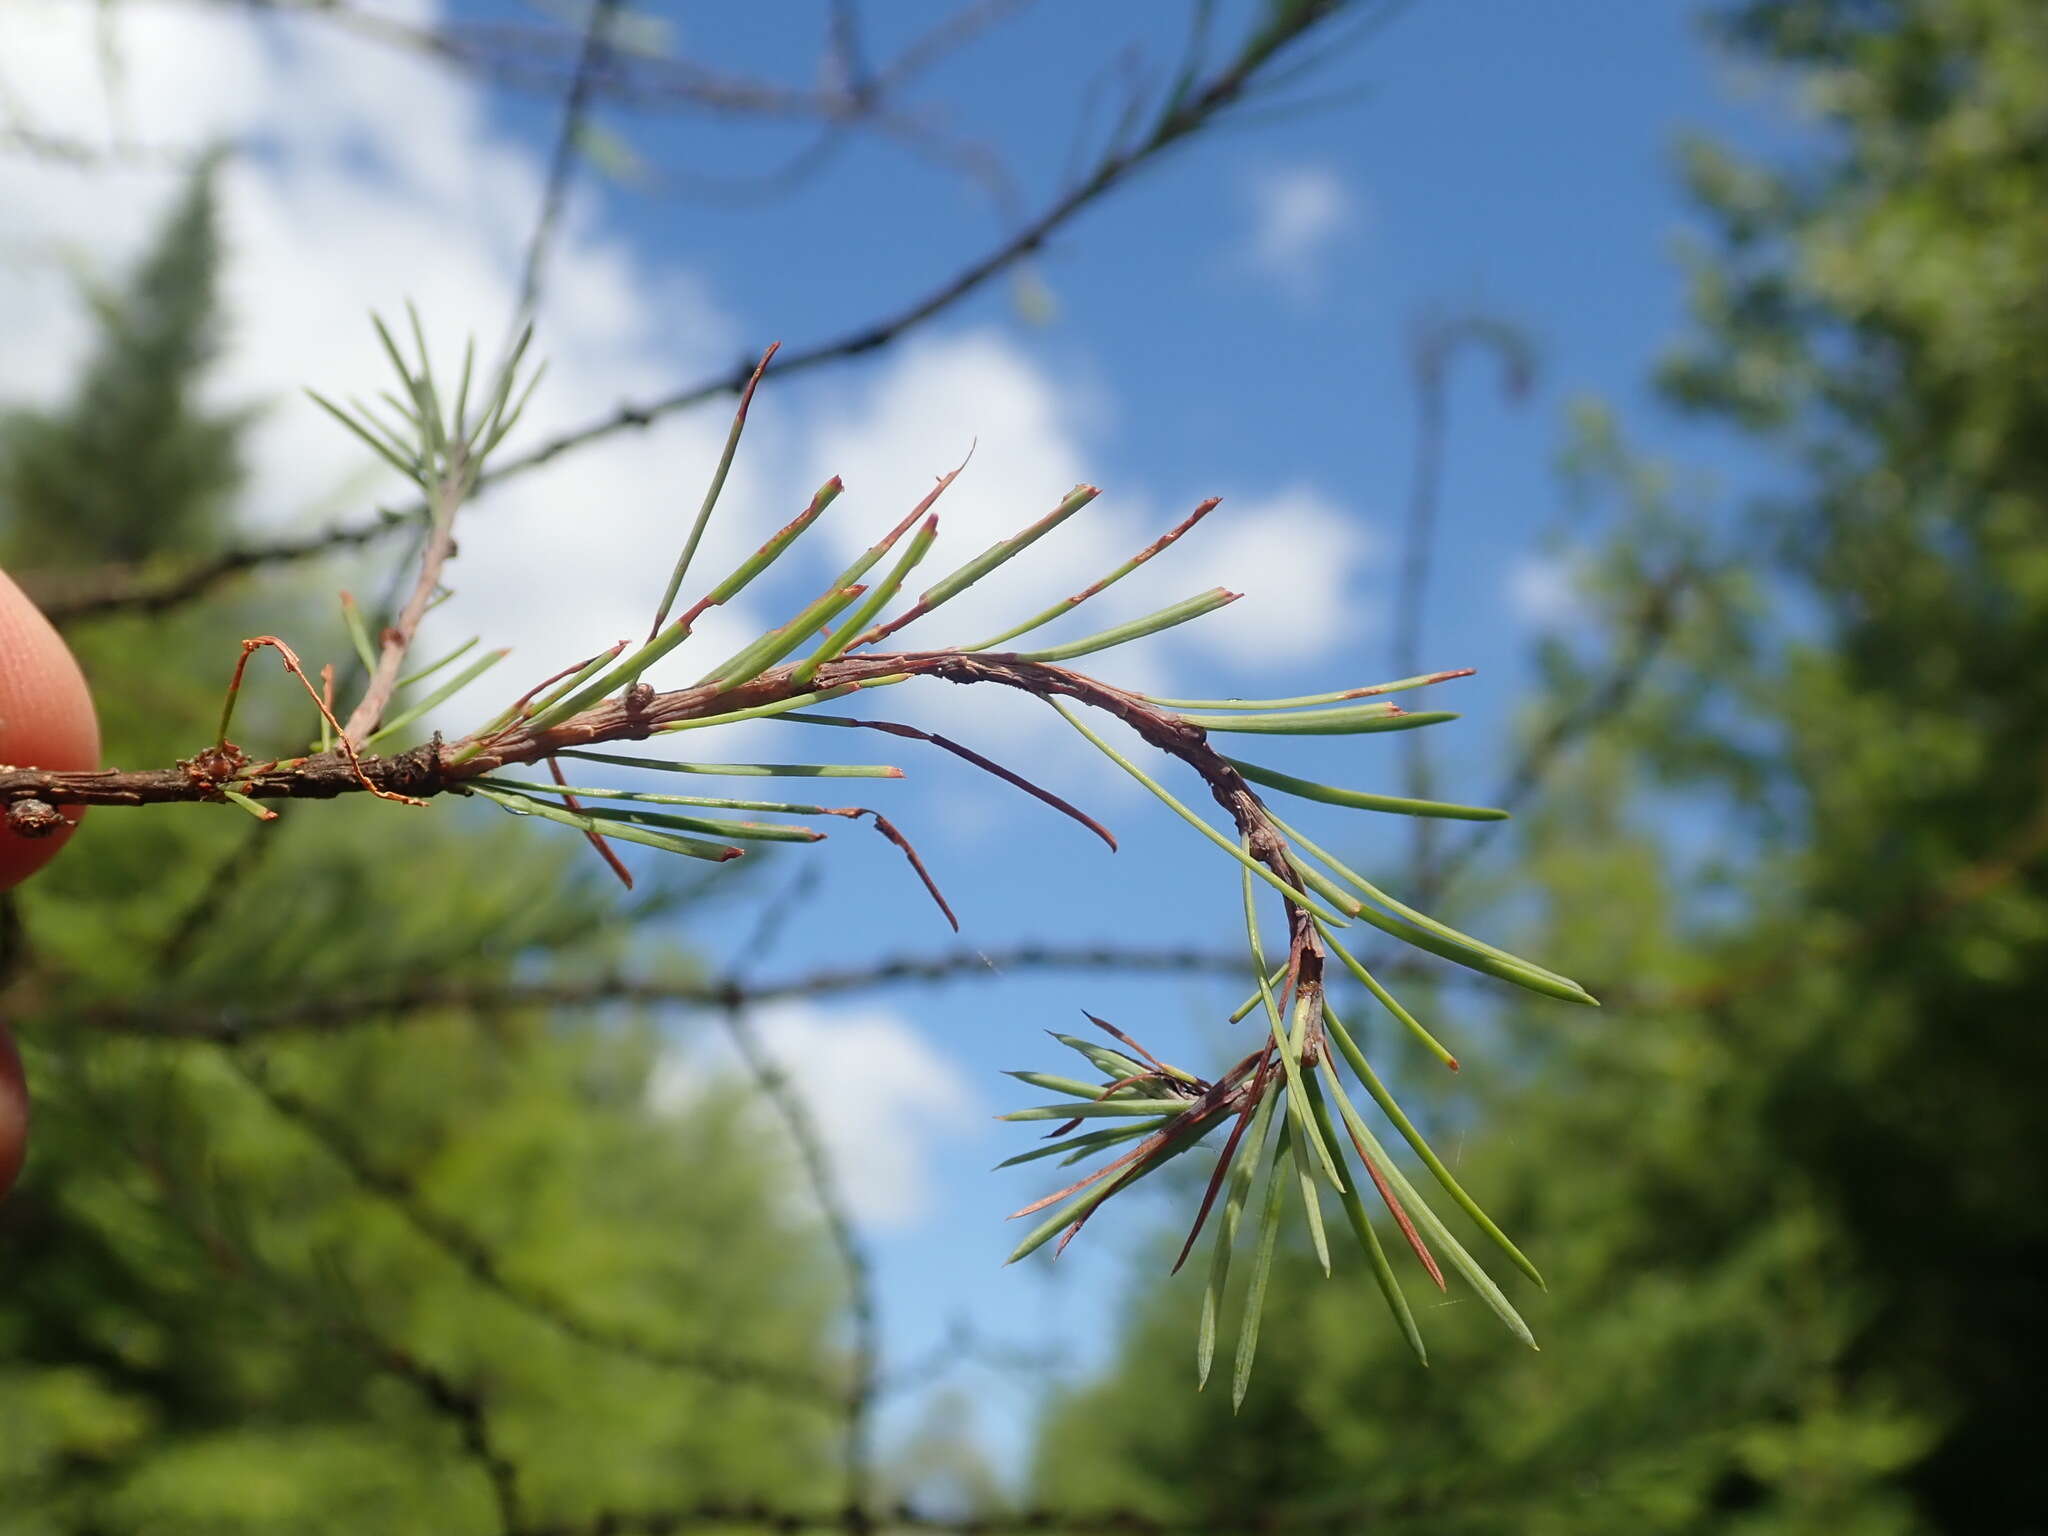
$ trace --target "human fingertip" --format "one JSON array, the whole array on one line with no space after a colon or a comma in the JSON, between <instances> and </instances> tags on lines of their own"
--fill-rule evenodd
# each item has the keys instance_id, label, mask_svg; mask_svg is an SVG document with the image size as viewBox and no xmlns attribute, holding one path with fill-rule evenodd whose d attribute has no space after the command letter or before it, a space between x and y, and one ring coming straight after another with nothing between
<instances>
[{"instance_id":1,"label":"human fingertip","mask_svg":"<svg viewBox=\"0 0 2048 1536\"><path fill-rule=\"evenodd\" d=\"M0 764L83 771L99 766L99 733L87 683L68 646L48 620L13 580L0 570ZM22 881L52 859L70 836L69 825L49 829L36 824L31 835L0 826L0 890ZM60 813L66 822L75 823L82 811L68 807Z\"/></svg>"},{"instance_id":2,"label":"human fingertip","mask_svg":"<svg viewBox=\"0 0 2048 1536\"><path fill-rule=\"evenodd\" d=\"M29 1124L29 1098L25 1072L20 1055L4 1024L0 1024L0 1198L4 1198L16 1181L25 1162Z\"/></svg>"}]
</instances>

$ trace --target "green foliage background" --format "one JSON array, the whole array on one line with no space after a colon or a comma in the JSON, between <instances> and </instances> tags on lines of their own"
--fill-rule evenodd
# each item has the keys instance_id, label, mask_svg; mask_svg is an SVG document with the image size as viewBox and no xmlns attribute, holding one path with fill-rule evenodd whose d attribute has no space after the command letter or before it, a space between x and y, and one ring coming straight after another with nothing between
<instances>
[{"instance_id":1,"label":"green foliage background","mask_svg":"<svg viewBox=\"0 0 2048 1536\"><path fill-rule=\"evenodd\" d=\"M480 983L596 969L640 943L637 920L680 905L688 891L662 888L622 915L618 892L569 867L574 846L460 816L380 816L390 806L334 803L262 828L228 806L89 818L67 856L20 895L9 939L10 1011L38 1097L31 1171L0 1211L0 1532L457 1532L500 1528L489 1479L399 1355L485 1402L529 1521L588 1520L600 1509L764 1495L824 1504L837 1494L836 1420L817 1405L570 1338L548 1307L659 1349L839 1376L839 1274L780 1163L762 1159L743 1095L705 1093L658 1111L648 1101L657 1037L637 1018L448 1010L232 1047L118 1038L91 1024L96 1004L318 1002L425 980ZM216 331L214 210L203 171L124 291L95 296L101 338L71 403L5 423L0 470L5 559L35 565L171 558L219 539L233 501L242 415L207 411L201 388ZM73 638L99 701L109 763L163 763L201 747L242 636L273 628L277 608L232 600L89 625ZM259 654L236 734L261 741L306 715L295 686ZM332 595L268 585L264 600L322 612ZM505 1284L478 1283L476 1249ZM337 621L324 654L349 654Z\"/></svg>"},{"instance_id":2,"label":"green foliage background","mask_svg":"<svg viewBox=\"0 0 2048 1536\"><path fill-rule=\"evenodd\" d=\"M1581 702L1620 659L1674 564L1695 570L1663 657L1638 698L1545 793L1511 884L1547 898L1530 950L1587 981L1611 1008L1592 1023L1531 1014L1508 1022L1521 1068L1465 1139L1460 1176L1546 1271L1552 1294L1528 1297L1544 1354L1515 1353L1469 1299L1428 1310L1433 1365L1424 1376L1369 1311L1362 1272L1325 1285L1297 1251L1272 1298L1245 1414L1185 1391L1195 1287L1140 1298L1116 1368L1057 1407L1041 1436L1038 1491L1051 1502L1130 1501L1155 1514L1238 1522L1356 1511L1359 1528L1489 1532L2027 1532L2048 1523L2038 1404L2048 1361L2044 1001L2048 993L2048 337L2048 10L2026 0L1766 0L1722 14L1719 29L1742 61L1779 69L1812 119L1820 153L1789 173L1697 145L1686 166L1716 233L1693 254L1696 330L1663 371L1671 405L1754 437L1783 465L1781 484L1722 532L1688 516L1679 479L1633 458L1596 412L1579 434L1572 468L1622 508L1598 573L1608 641L1551 655L1555 710ZM1713 860L1647 832L1674 791L1719 808Z\"/></svg>"}]
</instances>

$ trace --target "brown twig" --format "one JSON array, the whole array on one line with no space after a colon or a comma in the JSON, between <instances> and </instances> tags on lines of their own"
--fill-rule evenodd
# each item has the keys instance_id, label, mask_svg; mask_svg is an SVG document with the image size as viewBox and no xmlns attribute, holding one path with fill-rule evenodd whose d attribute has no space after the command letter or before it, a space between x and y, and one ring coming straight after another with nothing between
<instances>
[{"instance_id":1,"label":"brown twig","mask_svg":"<svg viewBox=\"0 0 2048 1536\"><path fill-rule=\"evenodd\" d=\"M1255 1054L1258 1077L1251 1093L1244 1095L1230 1133L1212 1171L1188 1233L1170 1272L1177 1274L1187 1260L1205 1224L1217 1195L1230 1168L1243 1135L1253 1118L1259 1098L1266 1086L1266 1080L1273 1068L1272 1051L1268 1047Z\"/></svg>"},{"instance_id":2,"label":"brown twig","mask_svg":"<svg viewBox=\"0 0 2048 1536\"><path fill-rule=\"evenodd\" d=\"M595 831L587 831L584 836L615 876L628 891L634 888L633 876L604 837ZM579 798L567 790L567 780L560 769L558 759L549 756L546 764L556 784L563 788L562 799L566 808L573 812L580 812L584 809Z\"/></svg>"},{"instance_id":3,"label":"brown twig","mask_svg":"<svg viewBox=\"0 0 2048 1536\"><path fill-rule=\"evenodd\" d=\"M1205 777L1252 805L1257 800L1226 761L1207 747L1202 732L1134 695L1061 667L995 654L932 651L848 656L822 663L799 691L793 680L794 665L782 665L733 688L710 682L667 693L638 692L608 699L557 725L537 729L517 720L484 738L423 747L392 757L354 753L345 739L335 751L244 768L228 786L254 800L321 798L362 790L388 797L422 798L461 790L465 780L540 761L562 750L644 739L661 727L781 702L796 693L860 688L894 676L927 676L962 684L995 683L1042 696L1068 697L1116 715L1161 749L1192 762ZM0 769L0 805L33 798L52 805L127 806L213 799L220 786L181 767L157 771ZM275 643L272 636L248 645Z\"/></svg>"},{"instance_id":4,"label":"brown twig","mask_svg":"<svg viewBox=\"0 0 2048 1536\"><path fill-rule=\"evenodd\" d=\"M955 932L960 928L958 918L940 890L921 857L905 835L886 817L877 811L863 808L854 813L868 816L879 833L903 852L914 871Z\"/></svg>"},{"instance_id":5,"label":"brown twig","mask_svg":"<svg viewBox=\"0 0 2048 1536\"><path fill-rule=\"evenodd\" d=\"M1369 1154L1356 1129L1346 1120L1346 1129L1360 1162L1409 1246L1423 1266L1440 1292L1447 1290L1446 1281L1438 1264L1407 1212Z\"/></svg>"},{"instance_id":6,"label":"brown twig","mask_svg":"<svg viewBox=\"0 0 2048 1536\"><path fill-rule=\"evenodd\" d=\"M935 745L1025 792L1073 819L1102 839L1113 852L1119 847L1114 835L1098 821L1059 796L975 751L944 736L900 723L834 716L829 718L832 724L872 729ZM818 718L799 715L798 721Z\"/></svg>"},{"instance_id":7,"label":"brown twig","mask_svg":"<svg viewBox=\"0 0 2048 1536\"><path fill-rule=\"evenodd\" d=\"M379 797L413 805L423 805L425 801L374 783L366 773L358 745L342 729L331 708L331 668L322 668L323 688L315 689L293 649L276 636L266 635L244 640L225 696L220 730L213 748L180 765L196 785L208 784L214 792L197 798L216 798L220 786L212 780L232 777L247 763L238 749L226 738L250 656L260 648L276 649L287 672L299 681L313 700L325 724L337 734L339 750L358 786Z\"/></svg>"},{"instance_id":8,"label":"brown twig","mask_svg":"<svg viewBox=\"0 0 2048 1536\"><path fill-rule=\"evenodd\" d=\"M450 463L429 494L429 526L413 588L395 620L381 635L377 661L362 697L340 734L343 746L353 754L375 730L397 689L402 666L419 626L440 585L442 572L454 549L453 531L456 514L476 481L465 444L458 441L449 444Z\"/></svg>"}]
</instances>

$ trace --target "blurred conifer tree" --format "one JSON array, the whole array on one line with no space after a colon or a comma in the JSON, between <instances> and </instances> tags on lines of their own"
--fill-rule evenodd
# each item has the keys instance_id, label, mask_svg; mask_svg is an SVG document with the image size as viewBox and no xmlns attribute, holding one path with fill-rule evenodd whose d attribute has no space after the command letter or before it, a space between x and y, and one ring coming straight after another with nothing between
<instances>
[{"instance_id":1,"label":"blurred conifer tree","mask_svg":"<svg viewBox=\"0 0 2048 1536\"><path fill-rule=\"evenodd\" d=\"M24 1182L0 1208L0 1533L434 1533L500 1530L493 1480L427 1376L480 1403L528 1523L591 1519L597 1510L769 1495L809 1507L836 1499L837 1422L831 1406L635 1354L765 1364L829 1382L844 1373L835 1341L839 1276L780 1160L762 1157L746 1096L700 1086L667 1103L649 1097L664 1040L646 1018L448 1009L223 1045L110 1037L88 1022L95 1004L310 1002L417 981L485 983L598 969L631 951L648 967L687 965L651 924L682 901L669 887L627 909L569 847L457 815L414 820L336 802L261 828L225 805L87 821L63 859L13 898L7 1005L36 1089L36 1136ZM44 567L191 553L221 537L234 507L245 413L210 409L202 397L221 319L212 166L197 173L126 286L95 299L100 334L73 401L59 411L16 414L0 430L0 557ZM333 610L331 590L268 581L256 597L85 624L70 636L95 687L110 763L165 762L199 747L242 637ZM305 715L273 673L253 687L247 740ZM350 653L337 622L321 655Z\"/></svg>"},{"instance_id":2,"label":"blurred conifer tree","mask_svg":"<svg viewBox=\"0 0 2048 1536\"><path fill-rule=\"evenodd\" d=\"M1197 1286L1185 1283L1139 1303L1116 1371L1051 1414L1041 1443L1040 1497L1113 1500L1133 1489L1158 1513L1271 1515L1365 1508L1381 1528L1456 1531L2020 1532L2041 1529L2048 1482L2034 1424L2048 1350L2038 1311L2048 1262L2048 1126L2037 1101L2048 1072L2048 667L2048 12L2031 0L1758 0L1717 17L1738 57L1776 69L1815 116L1807 152L1780 170L1699 145L1687 165L1716 234L1694 259L1696 334L1664 370L1668 399L1776 455L1780 483L1714 535L1654 507L1656 475L1593 443L1635 498L1588 596L1613 638L1590 655L1553 647L1554 713L1590 698L1676 559L1730 573L1695 582L1658 672L1628 710L1606 721L1529 830L1516 886L1550 894L1547 933L1531 942L1611 1002L1598 1019L1514 1023L1529 1069L1466 1137L1460 1175L1550 1276L1552 1297L1531 1300L1542 1356L1509 1349L1469 1300L1433 1314L1429 1373L1292 1257L1243 1419L1176 1389ZM1664 841L1639 830L1685 790L1693 835ZM1697 817L1723 813L1703 865Z\"/></svg>"},{"instance_id":3,"label":"blurred conifer tree","mask_svg":"<svg viewBox=\"0 0 2048 1536\"><path fill-rule=\"evenodd\" d=\"M123 287L86 289L100 333L70 401L57 411L18 411L0 428L0 504L6 508L8 556L26 566L141 560L153 554L206 548L224 531L240 476L239 445L247 413L208 410L202 401L206 371L218 348L221 325L216 275L220 255L214 192L216 162L209 160L193 175L151 248Z\"/></svg>"}]
</instances>

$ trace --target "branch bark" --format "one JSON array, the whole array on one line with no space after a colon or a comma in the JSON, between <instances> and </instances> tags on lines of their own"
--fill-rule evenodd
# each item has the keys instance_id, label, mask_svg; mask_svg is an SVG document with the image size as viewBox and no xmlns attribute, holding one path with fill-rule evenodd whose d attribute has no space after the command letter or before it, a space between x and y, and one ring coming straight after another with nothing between
<instances>
[{"instance_id":1,"label":"branch bark","mask_svg":"<svg viewBox=\"0 0 2048 1536\"><path fill-rule=\"evenodd\" d=\"M359 750L376 728L398 687L400 671L422 620L440 585L441 574L454 549L454 518L474 481L464 452L458 449L457 458L430 497L431 525L412 590L392 625L381 635L377 663L361 699L342 730L343 739Z\"/></svg>"},{"instance_id":2,"label":"branch bark","mask_svg":"<svg viewBox=\"0 0 2048 1536\"><path fill-rule=\"evenodd\" d=\"M563 750L645 739L665 726L783 702L800 694L869 686L885 679L926 676L961 684L996 683L1042 697L1065 697L1117 716L1150 743L1193 766L1234 819L1260 802L1232 766L1208 746L1204 732L1136 695L1069 669L1001 653L932 651L853 655L824 663L801 685L794 682L795 665L779 666L736 688L707 684L660 694L644 685L543 730L518 722L489 737L430 743L395 756L361 755L359 771L340 750L249 766L224 776L206 753L155 770L0 768L0 799L11 831L32 837L39 813L19 811L21 806L116 806L219 801L225 788L257 800L325 799L367 790L403 793L421 799L463 791L465 782L510 767L536 763ZM1265 827L1262 808L1252 819Z\"/></svg>"}]
</instances>

